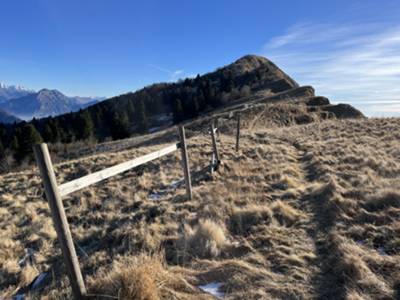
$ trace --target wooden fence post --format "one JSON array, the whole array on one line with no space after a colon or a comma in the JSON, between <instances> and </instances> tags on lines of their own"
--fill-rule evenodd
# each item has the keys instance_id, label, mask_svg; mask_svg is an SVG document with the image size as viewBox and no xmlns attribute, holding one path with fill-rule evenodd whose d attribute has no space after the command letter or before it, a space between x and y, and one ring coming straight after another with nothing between
<instances>
[{"instance_id":1,"label":"wooden fence post","mask_svg":"<svg viewBox=\"0 0 400 300\"><path fill-rule=\"evenodd\" d=\"M47 145L43 143L44 144L34 145L34 151L36 160L42 179L47 200L49 204L53 221L57 234L58 240L60 244L69 279L71 285L74 298L78 300L85 299L86 297L86 289L84 283L75 249L66 216L62 201L58 188L57 183Z\"/></svg>"},{"instance_id":2,"label":"wooden fence post","mask_svg":"<svg viewBox=\"0 0 400 300\"><path fill-rule=\"evenodd\" d=\"M240 113L238 113L237 116L237 123L236 138L236 151L239 151L239 147L240 131Z\"/></svg>"},{"instance_id":3,"label":"wooden fence post","mask_svg":"<svg viewBox=\"0 0 400 300\"><path fill-rule=\"evenodd\" d=\"M182 165L184 173L186 189L188 199L191 200L192 198L192 194L191 177L190 173L188 155L187 151L185 134L185 130L183 126L179 126L179 132L181 151L182 161Z\"/></svg>"},{"instance_id":4,"label":"wooden fence post","mask_svg":"<svg viewBox=\"0 0 400 300\"><path fill-rule=\"evenodd\" d=\"M219 119L220 118L216 118L215 120L214 118L214 126L215 128L219 128L219 122L220 124ZM220 138L220 132L221 131L217 130L217 137Z\"/></svg>"},{"instance_id":5,"label":"wooden fence post","mask_svg":"<svg viewBox=\"0 0 400 300\"><path fill-rule=\"evenodd\" d=\"M220 158L217 146L216 136L215 131L214 122L212 122L211 125L211 135L212 139L213 151L215 155L217 166L220 162Z\"/></svg>"}]
</instances>

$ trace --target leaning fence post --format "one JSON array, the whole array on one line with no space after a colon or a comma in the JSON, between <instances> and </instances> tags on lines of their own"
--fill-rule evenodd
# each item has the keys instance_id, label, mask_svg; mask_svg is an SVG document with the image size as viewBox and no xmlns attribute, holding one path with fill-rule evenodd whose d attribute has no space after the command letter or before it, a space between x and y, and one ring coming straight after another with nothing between
<instances>
[{"instance_id":1,"label":"leaning fence post","mask_svg":"<svg viewBox=\"0 0 400 300\"><path fill-rule=\"evenodd\" d=\"M215 118L217 119L214 119L214 127L218 129L219 127L219 118ZM220 132L221 131L217 130L217 137L220 138Z\"/></svg>"},{"instance_id":2,"label":"leaning fence post","mask_svg":"<svg viewBox=\"0 0 400 300\"><path fill-rule=\"evenodd\" d=\"M191 179L189 165L188 156L187 151L185 134L185 130L183 126L179 126L179 130L180 144L182 160L182 165L184 173L186 189L188 199L191 200L192 198L192 192Z\"/></svg>"},{"instance_id":3,"label":"leaning fence post","mask_svg":"<svg viewBox=\"0 0 400 300\"><path fill-rule=\"evenodd\" d=\"M239 147L240 131L240 113L238 113L237 116L237 123L236 138L236 151L239 151Z\"/></svg>"},{"instance_id":4,"label":"leaning fence post","mask_svg":"<svg viewBox=\"0 0 400 300\"><path fill-rule=\"evenodd\" d=\"M49 204L53 221L57 234L58 240L60 244L69 279L71 285L74 298L78 300L85 299L86 295L86 290L80 268L68 223L62 201L58 188L57 183L52 164L47 145L43 143L34 146L34 151L36 160L43 183L47 200Z\"/></svg>"},{"instance_id":5,"label":"leaning fence post","mask_svg":"<svg viewBox=\"0 0 400 300\"><path fill-rule=\"evenodd\" d=\"M214 126L214 122L212 122L211 125L211 133L213 149L213 152L215 155L217 166L220 162L220 158L217 146L216 137L215 131L216 131Z\"/></svg>"}]
</instances>

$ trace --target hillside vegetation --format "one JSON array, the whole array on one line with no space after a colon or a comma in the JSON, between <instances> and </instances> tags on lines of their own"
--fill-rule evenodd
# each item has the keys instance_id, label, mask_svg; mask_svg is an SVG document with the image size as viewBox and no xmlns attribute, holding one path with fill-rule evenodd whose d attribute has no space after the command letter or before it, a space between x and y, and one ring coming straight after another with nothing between
<instances>
[{"instance_id":1,"label":"hillside vegetation","mask_svg":"<svg viewBox=\"0 0 400 300\"><path fill-rule=\"evenodd\" d=\"M215 297L198 287L212 283L217 284L225 299L393 299L400 298L400 221L400 119L336 119L348 116L362 116L347 106L332 106L323 97L315 98L311 88L297 88L274 96L259 93L234 106L228 106L214 112L214 117L220 117L219 145L223 163L214 175L194 176L192 201L186 199L184 186L176 182L182 178L179 152L65 197L64 203L89 293L100 299L211 299ZM43 199L37 170L32 168L22 172L5 174L0 179L0 295L6 298L19 293L29 294L32 299L71 299L71 293L47 204ZM161 148L176 140L175 127L139 143L129 140L107 144L96 153L56 164L57 179L61 183ZM211 119L205 116L188 125L190 168L196 175L211 162L211 140L207 132ZM235 121L227 117L242 110L242 134L240 151L235 153ZM31 282L40 272L48 272L46 278L37 289L32 289ZM123 150L116 148L123 142Z\"/></svg>"},{"instance_id":2,"label":"hillside vegetation","mask_svg":"<svg viewBox=\"0 0 400 300\"><path fill-rule=\"evenodd\" d=\"M5 172L32 163L31 146L42 140L48 143L60 145L65 144L73 145L79 142L86 144L123 139L133 136L159 131L177 123L199 117L216 109L220 109L238 102L247 102L253 99L257 93L261 93L263 98L269 97L283 93L292 93L297 90L302 91L303 87L299 87L297 83L266 58L252 55L246 55L233 63L210 73L172 83L162 83L149 86L135 92L117 96L74 113L70 113L52 118L35 119L28 123L24 122L11 125L0 124L0 143L6 151L0 151L0 172ZM66 107L73 107L62 103L75 103L75 99L69 98L56 91L43 90L37 94L28 96L12 101L8 104L22 103L22 109L29 109L33 106L40 110L41 105L50 110L65 111ZM331 108L342 115L350 109ZM329 99L323 99L321 104L328 105ZM40 106L36 98L45 99ZM302 122L311 121L306 117ZM354 115L350 110L350 118Z\"/></svg>"}]
</instances>

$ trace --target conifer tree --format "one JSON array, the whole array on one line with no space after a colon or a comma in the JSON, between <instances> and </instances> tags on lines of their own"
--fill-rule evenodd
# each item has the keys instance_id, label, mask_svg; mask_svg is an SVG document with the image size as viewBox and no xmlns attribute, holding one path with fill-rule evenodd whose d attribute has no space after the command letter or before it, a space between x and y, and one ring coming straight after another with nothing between
<instances>
[{"instance_id":1,"label":"conifer tree","mask_svg":"<svg viewBox=\"0 0 400 300\"><path fill-rule=\"evenodd\" d=\"M53 143L58 142L60 141L63 130L62 127L59 127L57 119L51 119L49 122L49 126L51 130L52 134L52 141Z\"/></svg>"},{"instance_id":2,"label":"conifer tree","mask_svg":"<svg viewBox=\"0 0 400 300\"><path fill-rule=\"evenodd\" d=\"M18 151L19 147L18 139L17 138L17 134L18 130L16 130L10 144L11 151L12 149L14 152Z\"/></svg>"},{"instance_id":3,"label":"conifer tree","mask_svg":"<svg viewBox=\"0 0 400 300\"><path fill-rule=\"evenodd\" d=\"M114 140L126 138L130 136L130 130L129 121L128 117L126 113L114 113L111 119L110 130L111 135Z\"/></svg>"},{"instance_id":4,"label":"conifer tree","mask_svg":"<svg viewBox=\"0 0 400 300\"><path fill-rule=\"evenodd\" d=\"M178 123L184 120L185 118L185 116L181 100L178 98L177 97L174 101L173 110L173 115L174 123Z\"/></svg>"},{"instance_id":5,"label":"conifer tree","mask_svg":"<svg viewBox=\"0 0 400 300\"><path fill-rule=\"evenodd\" d=\"M0 139L0 173L3 172L8 171L9 169L9 165L7 161L6 156L5 150L1 141Z\"/></svg>"},{"instance_id":6,"label":"conifer tree","mask_svg":"<svg viewBox=\"0 0 400 300\"><path fill-rule=\"evenodd\" d=\"M129 99L127 102L127 106L126 110L128 119L129 121L133 122L135 117L135 110L131 100Z\"/></svg>"},{"instance_id":7,"label":"conifer tree","mask_svg":"<svg viewBox=\"0 0 400 300\"><path fill-rule=\"evenodd\" d=\"M94 130L93 122L91 118L91 116L87 110L86 110L79 113L77 121L75 130L77 139L82 140L84 140L90 138L93 134L93 128Z\"/></svg>"},{"instance_id":8,"label":"conifer tree","mask_svg":"<svg viewBox=\"0 0 400 300\"><path fill-rule=\"evenodd\" d=\"M43 139L47 142L53 142L54 140L53 132L49 124L49 122L47 122L44 127L43 134Z\"/></svg>"},{"instance_id":9,"label":"conifer tree","mask_svg":"<svg viewBox=\"0 0 400 300\"><path fill-rule=\"evenodd\" d=\"M31 124L28 123L24 125L17 131L17 136L18 146L16 154L16 158L17 160L21 160L31 155L32 153L32 147L36 144L41 143L44 141L43 140L36 128Z\"/></svg>"},{"instance_id":10,"label":"conifer tree","mask_svg":"<svg viewBox=\"0 0 400 300\"><path fill-rule=\"evenodd\" d=\"M5 150L3 145L0 139L0 161L3 157L4 159L5 154Z\"/></svg>"},{"instance_id":11,"label":"conifer tree","mask_svg":"<svg viewBox=\"0 0 400 300\"><path fill-rule=\"evenodd\" d=\"M148 122L146 114L146 111L143 99L142 99L138 101L137 109L136 110L137 114L136 115L136 119L138 131L140 133L146 133L148 129Z\"/></svg>"}]
</instances>

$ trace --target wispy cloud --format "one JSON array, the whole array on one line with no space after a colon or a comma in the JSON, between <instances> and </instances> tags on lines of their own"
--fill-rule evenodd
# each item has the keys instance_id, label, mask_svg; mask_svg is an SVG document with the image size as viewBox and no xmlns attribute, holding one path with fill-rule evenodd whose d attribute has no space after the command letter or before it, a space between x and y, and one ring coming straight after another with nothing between
<instances>
[{"instance_id":1,"label":"wispy cloud","mask_svg":"<svg viewBox=\"0 0 400 300\"><path fill-rule=\"evenodd\" d=\"M301 23L289 28L287 32L270 40L263 48L262 53L275 62L301 84L309 84L314 86L319 94L328 96L334 102L349 102L360 108L368 115L400 115L400 25L384 23L344 24L315 24Z\"/></svg>"},{"instance_id":2,"label":"wispy cloud","mask_svg":"<svg viewBox=\"0 0 400 300\"><path fill-rule=\"evenodd\" d=\"M175 70L172 70L162 67L151 64L149 64L150 67L168 75L168 81L175 81L181 78L185 75L184 70L179 69Z\"/></svg>"}]
</instances>

